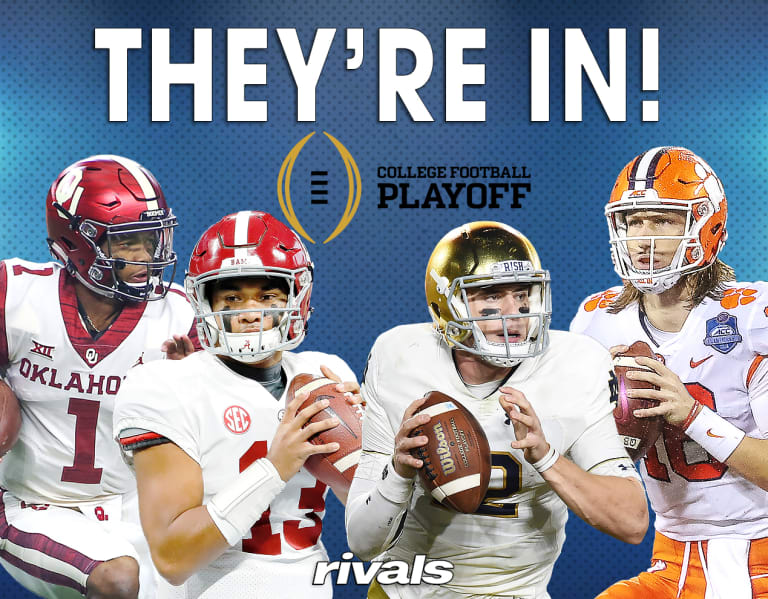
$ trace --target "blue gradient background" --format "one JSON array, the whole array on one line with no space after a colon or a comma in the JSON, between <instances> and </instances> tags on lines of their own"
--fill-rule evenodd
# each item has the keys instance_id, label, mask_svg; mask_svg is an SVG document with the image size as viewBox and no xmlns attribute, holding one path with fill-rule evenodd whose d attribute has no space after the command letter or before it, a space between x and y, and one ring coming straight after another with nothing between
<instances>
[{"instance_id":1,"label":"blue gradient background","mask_svg":"<svg viewBox=\"0 0 768 599\"><path fill-rule=\"evenodd\" d=\"M503 220L527 233L553 277L554 328L566 328L581 298L614 284L602 211L617 173L632 157L651 146L681 144L701 154L723 179L731 208L728 245L722 255L744 280L764 278L762 252L767 216L763 208L766 156L766 5L762 2L607 2L387 2L376 5L356 2L272 2L182 3L70 2L2 3L5 22L0 39L0 179L3 226L0 232L0 256L47 261L43 200L52 180L63 167L90 154L115 153L132 157L154 171L181 223L175 239L182 264L205 226L238 209L263 209L282 218L274 189L282 158L307 132L317 132L297 161L293 200L300 220L315 238L325 239L342 214L346 193L333 193L326 208L308 205L308 169L328 167L331 190L345 189L339 158L320 131L327 131L343 142L357 161L364 184L360 208L350 226L330 244L309 246L317 268L312 325L304 348L339 352L359 374L376 335L393 325L427 319L422 286L426 259L440 235L463 222L481 219ZM532 187L519 210L509 208L509 196L499 209L417 209L377 208L376 169L378 165L526 165ZM627 28L627 123L610 123L586 81L582 123L563 123L563 29L581 27L605 72L608 27ZM401 104L397 123L377 123L378 28L417 28L430 39L436 59L432 76L420 93L436 122L414 124ZM651 533L641 547L627 546L593 530L574 517L568 524L568 539L549 588L554 599L592 597L615 580L635 574L650 565ZM213 27L213 122L194 123L190 86L173 86L170 123L150 122L150 32L151 28L170 28L173 62L192 61L192 27ZM444 123L444 29L451 27L486 27L486 49L466 52L465 61L486 63L486 86L467 88L464 99L485 99L487 115L485 123ZM268 27L268 49L248 51L249 61L267 63L268 85L248 89L246 98L268 100L267 123L226 123L226 28ZM275 28L296 27L306 54L317 27L337 27L336 36L318 86L316 123L296 123L296 92ZM96 27L143 27L143 49L129 51L129 109L126 123L108 122L108 53L92 49ZM550 27L551 86L550 123L529 122L530 27ZM643 27L659 28L659 92L641 91L641 31ZM333 560L346 550L342 509L330 499L324 537ZM346 27L365 27L365 57L360 70L344 70ZM660 121L644 124L639 117L642 100L659 100ZM31 596L0 572L0 597ZM338 587L336 597L363 597L365 588ZM427 182L411 181L411 199L425 194ZM407 54L400 59L401 73L410 69L413 61Z\"/></svg>"}]
</instances>

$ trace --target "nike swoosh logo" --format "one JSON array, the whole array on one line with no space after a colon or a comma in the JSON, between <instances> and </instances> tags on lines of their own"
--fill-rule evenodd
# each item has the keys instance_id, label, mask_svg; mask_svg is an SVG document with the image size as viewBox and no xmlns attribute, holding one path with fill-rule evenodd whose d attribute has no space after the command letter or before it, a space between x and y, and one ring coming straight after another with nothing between
<instances>
[{"instance_id":1,"label":"nike swoosh logo","mask_svg":"<svg viewBox=\"0 0 768 599\"><path fill-rule=\"evenodd\" d=\"M714 438L719 438L721 439L725 437L713 433L711 428L706 431L707 436Z\"/></svg>"},{"instance_id":2,"label":"nike swoosh logo","mask_svg":"<svg viewBox=\"0 0 768 599\"><path fill-rule=\"evenodd\" d=\"M693 369L699 366L706 361L712 357L713 357L713 355L709 355L703 359L696 361L694 361L692 357L690 360L690 368Z\"/></svg>"}]
</instances>

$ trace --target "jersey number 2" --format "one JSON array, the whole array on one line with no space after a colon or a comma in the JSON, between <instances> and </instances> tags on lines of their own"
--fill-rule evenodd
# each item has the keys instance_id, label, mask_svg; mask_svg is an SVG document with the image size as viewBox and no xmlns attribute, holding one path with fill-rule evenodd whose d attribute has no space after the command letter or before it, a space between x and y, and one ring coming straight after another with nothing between
<instances>
[{"instance_id":1,"label":"jersey number 2","mask_svg":"<svg viewBox=\"0 0 768 599\"><path fill-rule=\"evenodd\" d=\"M325 510L324 492L327 486L318 480L314 487L301 489L299 501L299 509L311 510L304 515L314 523L313 526L298 528L301 522L297 520L287 520L283 522L283 537L290 546L297 550L307 548L316 544L320 536L322 528L322 521L317 512ZM280 555L282 551L280 533L273 533L270 521L270 510L269 507L251 529L251 538L242 540L242 548L244 552L265 555ZM256 460L266 456L268 449L266 441L257 441L242 455L239 461L239 471L242 472Z\"/></svg>"},{"instance_id":2,"label":"jersey number 2","mask_svg":"<svg viewBox=\"0 0 768 599\"><path fill-rule=\"evenodd\" d=\"M491 451L491 468L500 470L502 477L502 485L498 488L489 488L482 503L477 510L476 514L500 517L518 517L518 503L506 503L498 501L507 498L520 491L522 484L522 467L520 463L511 453Z\"/></svg>"}]
</instances>

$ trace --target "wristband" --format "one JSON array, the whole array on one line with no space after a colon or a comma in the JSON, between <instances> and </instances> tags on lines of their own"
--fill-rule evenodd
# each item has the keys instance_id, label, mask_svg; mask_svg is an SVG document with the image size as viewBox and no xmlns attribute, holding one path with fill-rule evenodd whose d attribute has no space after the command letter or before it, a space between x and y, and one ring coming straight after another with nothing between
<instances>
[{"instance_id":1,"label":"wristband","mask_svg":"<svg viewBox=\"0 0 768 599\"><path fill-rule=\"evenodd\" d=\"M552 467L560 456L559 452L550 444L550 448L546 455L542 459L530 465L540 474Z\"/></svg>"},{"instance_id":2,"label":"wristband","mask_svg":"<svg viewBox=\"0 0 768 599\"><path fill-rule=\"evenodd\" d=\"M727 460L745 436L744 432L704 405L701 410L685 430L687 435L722 464Z\"/></svg>"},{"instance_id":3,"label":"wristband","mask_svg":"<svg viewBox=\"0 0 768 599\"><path fill-rule=\"evenodd\" d=\"M386 465L382 475L382 479L377 486L377 490L384 498L393 503L398 504L406 503L410 499L414 485L414 479L400 476L395 470L393 460Z\"/></svg>"},{"instance_id":4,"label":"wristband","mask_svg":"<svg viewBox=\"0 0 768 599\"><path fill-rule=\"evenodd\" d=\"M686 418L680 426L680 428L684 431L687 429L699 413L702 406L698 400L694 399L694 403Z\"/></svg>"},{"instance_id":5,"label":"wristband","mask_svg":"<svg viewBox=\"0 0 768 599\"><path fill-rule=\"evenodd\" d=\"M273 465L267 458L261 458L251 464L230 483L211 498L206 507L214 523L231 546L241 540L268 507L271 502L286 485Z\"/></svg>"}]
</instances>

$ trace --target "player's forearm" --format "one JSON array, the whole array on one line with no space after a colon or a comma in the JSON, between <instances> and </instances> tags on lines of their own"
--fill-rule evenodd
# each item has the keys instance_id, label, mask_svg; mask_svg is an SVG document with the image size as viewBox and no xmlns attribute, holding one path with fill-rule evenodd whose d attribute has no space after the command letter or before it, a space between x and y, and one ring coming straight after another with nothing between
<instances>
[{"instance_id":1,"label":"player's forearm","mask_svg":"<svg viewBox=\"0 0 768 599\"><path fill-rule=\"evenodd\" d=\"M745 436L730 456L726 459L725 463L731 468L740 474L740 475L764 490L768 491L768 440Z\"/></svg>"},{"instance_id":2,"label":"player's forearm","mask_svg":"<svg viewBox=\"0 0 768 599\"><path fill-rule=\"evenodd\" d=\"M398 504L387 500L374 488L370 493L351 500L347 503L348 517L346 523L348 545L353 553L362 560L370 560L382 553L390 546L393 536L400 524L406 508L406 504Z\"/></svg>"},{"instance_id":3,"label":"player's forearm","mask_svg":"<svg viewBox=\"0 0 768 599\"><path fill-rule=\"evenodd\" d=\"M730 467L740 475L764 490L768 490L768 440L754 438L746 436L744 432L715 412L706 407L702 407L685 429L685 433L716 459Z\"/></svg>"},{"instance_id":4,"label":"player's forearm","mask_svg":"<svg viewBox=\"0 0 768 599\"><path fill-rule=\"evenodd\" d=\"M642 485L636 480L614 476L599 475L586 472L562 455L553 466L542 473L542 476L564 501L569 508L583 520L597 529L625 542L635 544L640 543L645 535L648 525L647 503Z\"/></svg>"},{"instance_id":5,"label":"player's forearm","mask_svg":"<svg viewBox=\"0 0 768 599\"><path fill-rule=\"evenodd\" d=\"M153 561L160 574L173 585L180 585L198 570L206 566L220 556L230 545L214 523L205 506L198 506L182 513L164 530L151 524L145 527Z\"/></svg>"},{"instance_id":6,"label":"player's forearm","mask_svg":"<svg viewBox=\"0 0 768 599\"><path fill-rule=\"evenodd\" d=\"M370 477L365 478L361 475L372 471L381 472L373 463L369 464L361 461L350 491L346 507L345 520L349 547L360 559L369 560L385 551L396 540L413 488L413 481L399 477L391 466L387 468L387 476Z\"/></svg>"},{"instance_id":7,"label":"player's forearm","mask_svg":"<svg viewBox=\"0 0 768 599\"><path fill-rule=\"evenodd\" d=\"M157 501L162 495L152 483L162 482L146 475L148 453L140 452L136 461L142 524L152 552L153 560L162 576L174 584L181 584L192 574L215 559L229 547L239 543L285 485L271 462L265 458L258 459L214 495L202 506L202 485L189 487L177 497L167 496L168 502L185 500L172 507ZM184 490L183 479L179 484Z\"/></svg>"}]
</instances>

